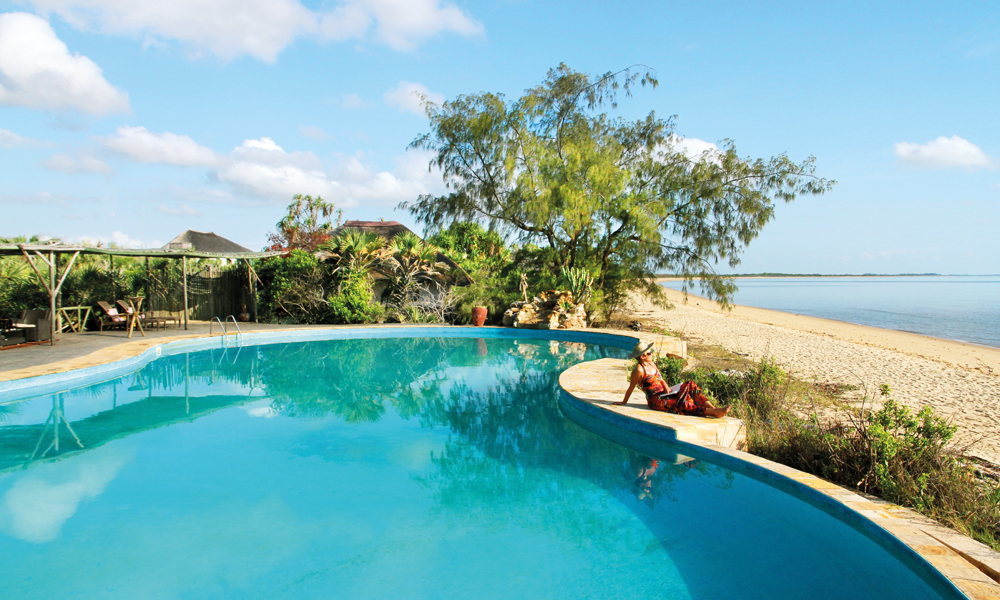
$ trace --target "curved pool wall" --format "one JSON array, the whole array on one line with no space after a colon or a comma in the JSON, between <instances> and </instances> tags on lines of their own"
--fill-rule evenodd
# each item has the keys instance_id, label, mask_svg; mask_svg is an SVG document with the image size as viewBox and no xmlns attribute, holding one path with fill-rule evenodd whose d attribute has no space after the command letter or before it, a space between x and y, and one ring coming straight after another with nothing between
<instances>
[{"instance_id":1,"label":"curved pool wall","mask_svg":"<svg viewBox=\"0 0 1000 600\"><path fill-rule=\"evenodd\" d=\"M606 438L644 453L656 456L677 456L706 461L765 484L803 501L845 523L902 559L909 568L919 574L946 597L961 598L967 597L953 582L901 540L849 507L799 481L748 460L746 453L719 446L708 446L677 439L673 432L650 423L629 418L594 406L562 389L559 405L570 420Z\"/></svg>"},{"instance_id":2,"label":"curved pool wall","mask_svg":"<svg viewBox=\"0 0 1000 600\"><path fill-rule=\"evenodd\" d=\"M838 519L903 559L905 564L946 597L962 598L966 597L948 578L902 541L853 509L787 476L762 467L748 459L755 458L742 452L679 441L662 428L596 408L563 390L559 403L569 418L584 427L625 446L662 456L683 455L707 461L766 484L820 509ZM533 340L575 342L630 349L637 339L632 336L582 331L520 330L500 328L411 327L358 327L301 331L264 332L245 335L240 346L231 342L225 352L239 352L241 347L292 342L331 340L442 337ZM223 347L222 337L189 339L165 343L148 349L136 356L111 363L59 373L0 382L0 403L52 393L113 378L133 371L158 357Z\"/></svg>"}]
</instances>

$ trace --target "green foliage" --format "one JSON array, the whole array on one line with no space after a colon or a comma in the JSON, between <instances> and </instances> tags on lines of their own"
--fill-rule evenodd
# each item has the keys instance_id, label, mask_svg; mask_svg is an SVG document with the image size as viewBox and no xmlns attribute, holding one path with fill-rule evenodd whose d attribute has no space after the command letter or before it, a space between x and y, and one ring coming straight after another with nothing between
<instances>
[{"instance_id":1,"label":"green foliage","mask_svg":"<svg viewBox=\"0 0 1000 600\"><path fill-rule=\"evenodd\" d=\"M405 309L418 299L423 291L433 286L438 287L446 280L447 264L437 260L438 252L437 248L424 242L412 232L405 232L394 236L387 249L387 257L378 265L378 271L388 279L388 285L383 294L383 300L394 306Z\"/></svg>"},{"instance_id":2,"label":"green foliage","mask_svg":"<svg viewBox=\"0 0 1000 600\"><path fill-rule=\"evenodd\" d=\"M769 361L762 361L739 378L739 394L732 399L734 415L744 420L747 430L748 451L828 480L917 510L1000 550L1000 486L994 481L978 478L973 467L948 446L957 430L926 406L915 414L890 398L888 385L879 386L883 402L878 410L853 409L839 416L833 425L822 425L816 413L804 419L791 409L787 396L787 377ZM706 385L719 378L705 376Z\"/></svg>"},{"instance_id":3,"label":"green foliage","mask_svg":"<svg viewBox=\"0 0 1000 600\"><path fill-rule=\"evenodd\" d=\"M653 280L654 273L668 270L700 277L708 295L727 302L735 289L731 279L718 276L711 267L720 260L737 266L742 250L774 215L775 201L791 202L798 194L821 194L834 184L816 177L813 157L797 164L783 154L767 160L740 158L732 141L723 143L719 153L694 160L675 147L674 124L651 113L645 118L630 122L597 112L604 106L615 108L619 91L628 95L636 85L658 85L652 73L627 70L593 78L562 65L550 71L544 82L514 101L492 93L461 96L438 107L428 104L431 132L416 139L411 146L434 151L433 165L441 170L451 192L443 196L422 195L417 201L400 205L433 229L458 221L478 221L515 234L520 242L540 244L535 254L544 264L542 272L559 273L561 267L584 268L595 275L595 298L608 314L621 307L630 289L644 289L658 298L662 293Z\"/></svg>"},{"instance_id":4,"label":"green foliage","mask_svg":"<svg viewBox=\"0 0 1000 600\"><path fill-rule=\"evenodd\" d=\"M288 213L276 224L276 232L268 235L271 250L301 249L314 252L329 240L333 226L329 219L335 211L335 205L320 198L299 194L294 196L287 209Z\"/></svg>"},{"instance_id":5,"label":"green foliage","mask_svg":"<svg viewBox=\"0 0 1000 600\"><path fill-rule=\"evenodd\" d=\"M356 324L381 322L385 315L385 311L381 304L375 302L370 279L366 273L358 271L348 271L342 276L336 293L331 295L328 300L328 312L325 319L329 322L336 324Z\"/></svg>"},{"instance_id":6,"label":"green foliage","mask_svg":"<svg viewBox=\"0 0 1000 600\"><path fill-rule=\"evenodd\" d=\"M668 386L673 386L682 381L681 377L681 373L684 369L685 363L683 359L666 356L657 356L654 361L657 367Z\"/></svg>"},{"instance_id":7,"label":"green foliage","mask_svg":"<svg viewBox=\"0 0 1000 600\"><path fill-rule=\"evenodd\" d=\"M264 283L261 295L259 311L268 319L278 320L289 319L297 323L317 323L322 321L327 309L327 302L323 285L326 278L323 268L312 254L303 250L295 249L286 256L272 258L264 261L258 273Z\"/></svg>"},{"instance_id":8,"label":"green foliage","mask_svg":"<svg viewBox=\"0 0 1000 600\"><path fill-rule=\"evenodd\" d=\"M573 296L574 302L579 303L587 303L590 298L592 291L593 278L586 269L580 268L567 267L563 266L561 269L561 273L566 286Z\"/></svg>"},{"instance_id":9,"label":"green foliage","mask_svg":"<svg viewBox=\"0 0 1000 600\"><path fill-rule=\"evenodd\" d=\"M386 258L388 251L385 239L381 236L374 232L364 231L354 228L345 228L340 234L323 244L322 249L333 253L338 267L368 273L377 269Z\"/></svg>"},{"instance_id":10,"label":"green foliage","mask_svg":"<svg viewBox=\"0 0 1000 600\"><path fill-rule=\"evenodd\" d=\"M455 221L446 229L428 238L426 242L437 247L447 256L453 260L469 274L474 277L479 276L491 277L497 275L510 264L512 253L506 246L503 238L496 231L484 229L479 223L466 221Z\"/></svg>"},{"instance_id":11,"label":"green foliage","mask_svg":"<svg viewBox=\"0 0 1000 600\"><path fill-rule=\"evenodd\" d=\"M49 303L48 295L37 280L37 278L21 257L1 257L0 262L0 318L14 319L21 311L43 307L47 307Z\"/></svg>"}]
</instances>

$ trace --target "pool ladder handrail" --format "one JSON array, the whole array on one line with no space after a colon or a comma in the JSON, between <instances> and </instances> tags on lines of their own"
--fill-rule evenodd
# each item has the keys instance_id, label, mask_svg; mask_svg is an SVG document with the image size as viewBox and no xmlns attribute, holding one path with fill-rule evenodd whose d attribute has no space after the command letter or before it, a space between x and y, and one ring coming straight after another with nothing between
<instances>
[{"instance_id":1,"label":"pool ladder handrail","mask_svg":"<svg viewBox=\"0 0 1000 600\"><path fill-rule=\"evenodd\" d=\"M210 328L209 335L212 335L212 329L215 322L219 322L222 333L222 341L224 346L226 345L230 335L235 335L238 346L242 347L242 337L243 335L237 321L233 315L228 315L226 320L224 323L217 315L210 320ZM231 319L236 328L237 333L229 334L226 328L225 324L228 323L230 319Z\"/></svg>"},{"instance_id":2,"label":"pool ladder handrail","mask_svg":"<svg viewBox=\"0 0 1000 600\"><path fill-rule=\"evenodd\" d=\"M226 322L227 324L231 319L237 331L236 335L237 339L238 346L242 346L243 335L237 321L233 315L228 315Z\"/></svg>"}]
</instances>

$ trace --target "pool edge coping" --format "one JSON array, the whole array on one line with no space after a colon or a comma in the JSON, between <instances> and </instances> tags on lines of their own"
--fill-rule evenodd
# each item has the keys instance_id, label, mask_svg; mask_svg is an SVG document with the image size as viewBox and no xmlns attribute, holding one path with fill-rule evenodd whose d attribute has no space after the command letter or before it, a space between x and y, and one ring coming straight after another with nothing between
<instances>
[{"instance_id":1,"label":"pool edge coping","mask_svg":"<svg viewBox=\"0 0 1000 600\"><path fill-rule=\"evenodd\" d=\"M678 437L677 429L664 424L640 421L648 426L641 432L631 429L629 433L683 447L688 446L724 465L738 463L741 470L755 472L762 481L780 484L818 502L825 503L878 537L894 540L896 545L911 552L930 568L930 574L971 600L1000 600L1000 554L983 544L911 510L874 497L865 496L801 471L733 448ZM227 347L224 335L188 334L103 348L84 356L0 373L0 394L39 388L39 393L51 393L60 386L81 384L84 380L131 370L166 354ZM501 331L518 332L517 336L529 339L578 338L618 338L626 349L642 336L600 329L535 330L500 327L459 327L444 325L399 324L395 325L320 326L247 333L253 345L309 340L344 339L346 332L368 330L389 333L395 330L420 330L479 331L489 338L508 337L494 334ZM561 400L570 402L577 409L600 407L566 389L562 378L586 369L596 361L585 361L565 370L559 377ZM622 422L639 420L602 408L588 416L618 428ZM567 340L588 343L585 339Z\"/></svg>"},{"instance_id":2,"label":"pool edge coping","mask_svg":"<svg viewBox=\"0 0 1000 600\"><path fill-rule=\"evenodd\" d=\"M583 378L601 362L619 361L622 367L621 385L616 394L623 397L626 386L626 359L601 359L577 364L560 374L561 399L569 404L573 411L565 411L570 419L585 427L580 417L594 419L627 435L645 437L656 442L667 443L709 457L711 461L724 466L739 464L740 470L757 479L795 493L839 517L849 517L848 522L865 528L868 532L902 550L911 552L930 568L927 573L938 579L942 579L961 594L973 600L1000 600L1000 554L991 548L912 510L873 496L863 495L815 476L732 447L705 442L692 435L683 435L682 429L648 419L639 419L607 407L603 398L589 398L573 391L588 388L573 380Z\"/></svg>"}]
</instances>

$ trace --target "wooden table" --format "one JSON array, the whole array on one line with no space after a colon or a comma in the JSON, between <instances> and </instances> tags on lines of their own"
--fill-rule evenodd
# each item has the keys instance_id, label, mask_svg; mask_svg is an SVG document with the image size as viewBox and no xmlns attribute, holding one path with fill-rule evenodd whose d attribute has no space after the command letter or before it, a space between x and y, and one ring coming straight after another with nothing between
<instances>
[{"instance_id":1,"label":"wooden table","mask_svg":"<svg viewBox=\"0 0 1000 600\"><path fill-rule=\"evenodd\" d=\"M132 296L127 298L131 310L128 316L128 333L127 337L131 338L133 332L133 328L137 326L142 336L145 337L141 322L139 319L139 313L144 296Z\"/></svg>"},{"instance_id":2,"label":"wooden table","mask_svg":"<svg viewBox=\"0 0 1000 600\"><path fill-rule=\"evenodd\" d=\"M60 318L57 324L57 332L61 333L68 328L73 332L81 332L85 330L86 324L89 319L91 312L91 306L69 306L67 307L62 307L58 310ZM67 311L75 311L75 323L74 320Z\"/></svg>"}]
</instances>

